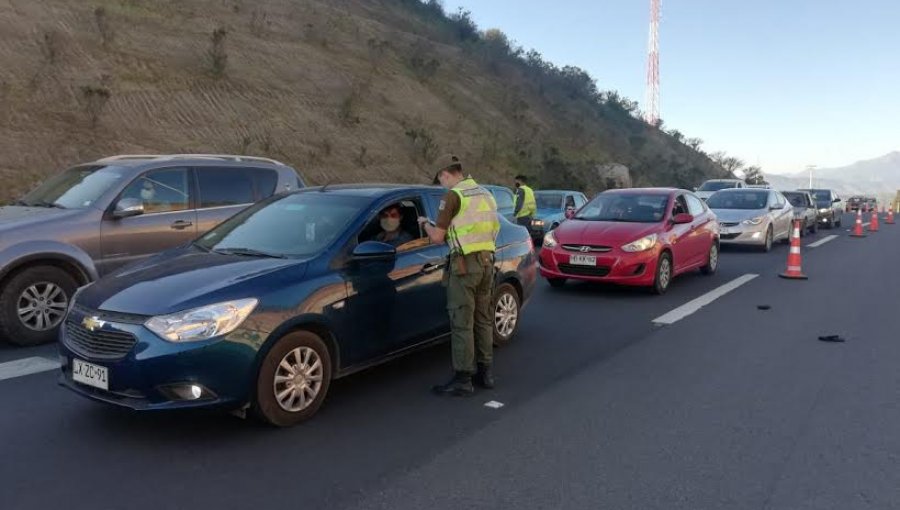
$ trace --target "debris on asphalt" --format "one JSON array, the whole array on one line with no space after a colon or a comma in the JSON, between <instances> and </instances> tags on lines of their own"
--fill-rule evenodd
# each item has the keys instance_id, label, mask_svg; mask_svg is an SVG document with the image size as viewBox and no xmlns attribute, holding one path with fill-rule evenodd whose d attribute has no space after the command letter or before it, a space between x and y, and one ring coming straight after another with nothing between
<instances>
[{"instance_id":1,"label":"debris on asphalt","mask_svg":"<svg viewBox=\"0 0 900 510\"><path fill-rule=\"evenodd\" d=\"M768 305L759 305L756 307L760 310L770 310L772 306Z\"/></svg>"},{"instance_id":2,"label":"debris on asphalt","mask_svg":"<svg viewBox=\"0 0 900 510\"><path fill-rule=\"evenodd\" d=\"M829 335L825 336L820 336L817 338L821 341L826 342L845 342L844 338L838 335Z\"/></svg>"}]
</instances>

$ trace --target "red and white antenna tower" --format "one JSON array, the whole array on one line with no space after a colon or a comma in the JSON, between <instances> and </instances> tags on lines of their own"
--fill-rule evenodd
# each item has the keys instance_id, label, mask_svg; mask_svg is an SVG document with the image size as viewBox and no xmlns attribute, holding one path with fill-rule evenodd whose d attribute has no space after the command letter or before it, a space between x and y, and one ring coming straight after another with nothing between
<instances>
[{"instance_id":1,"label":"red and white antenna tower","mask_svg":"<svg viewBox=\"0 0 900 510\"><path fill-rule=\"evenodd\" d=\"M658 33L660 13L660 0L651 0L650 25L648 52L647 77L646 102L645 120L650 124L655 126L659 118L659 42Z\"/></svg>"}]
</instances>

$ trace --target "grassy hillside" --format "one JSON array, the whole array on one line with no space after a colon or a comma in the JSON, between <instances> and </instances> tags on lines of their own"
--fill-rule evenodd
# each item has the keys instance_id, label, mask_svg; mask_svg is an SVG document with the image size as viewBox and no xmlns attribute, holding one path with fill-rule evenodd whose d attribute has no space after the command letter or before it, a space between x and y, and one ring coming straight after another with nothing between
<instances>
[{"instance_id":1,"label":"grassy hillside","mask_svg":"<svg viewBox=\"0 0 900 510\"><path fill-rule=\"evenodd\" d=\"M540 185L584 187L593 192L606 185L592 170L599 164L620 163L629 167L636 185L691 185L723 171L706 157L674 137L635 119L635 105L613 93L599 92L590 78L577 68L557 68L534 54L512 49L500 31L480 32L465 15L446 16L436 3L421 4L418 0L0 0L0 157L1 201L19 195L44 177L72 163L116 153L225 152L272 156L293 165L311 182L381 181L424 182L430 178L434 157L445 152L458 153L481 180L506 183L519 172L533 176Z\"/></svg>"}]
</instances>

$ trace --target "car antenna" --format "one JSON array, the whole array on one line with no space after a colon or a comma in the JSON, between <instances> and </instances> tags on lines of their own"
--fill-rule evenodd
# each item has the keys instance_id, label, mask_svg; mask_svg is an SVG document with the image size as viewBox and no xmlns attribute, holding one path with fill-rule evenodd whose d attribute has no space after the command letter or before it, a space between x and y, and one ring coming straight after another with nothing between
<instances>
[{"instance_id":1,"label":"car antenna","mask_svg":"<svg viewBox=\"0 0 900 510\"><path fill-rule=\"evenodd\" d=\"M330 184L331 182L329 179L319 190L319 192L324 192Z\"/></svg>"}]
</instances>

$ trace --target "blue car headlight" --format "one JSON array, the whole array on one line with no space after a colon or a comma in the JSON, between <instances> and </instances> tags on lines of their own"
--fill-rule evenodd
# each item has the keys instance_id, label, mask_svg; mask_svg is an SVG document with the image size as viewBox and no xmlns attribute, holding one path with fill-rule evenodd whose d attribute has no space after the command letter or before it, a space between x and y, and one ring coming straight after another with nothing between
<instances>
[{"instance_id":1,"label":"blue car headlight","mask_svg":"<svg viewBox=\"0 0 900 510\"><path fill-rule=\"evenodd\" d=\"M214 304L172 314L153 317L145 322L145 327L163 339L173 342L184 342L199 341L227 334L235 330L249 316L258 304L256 297Z\"/></svg>"}]
</instances>

